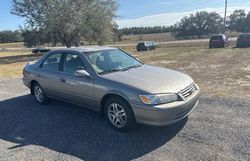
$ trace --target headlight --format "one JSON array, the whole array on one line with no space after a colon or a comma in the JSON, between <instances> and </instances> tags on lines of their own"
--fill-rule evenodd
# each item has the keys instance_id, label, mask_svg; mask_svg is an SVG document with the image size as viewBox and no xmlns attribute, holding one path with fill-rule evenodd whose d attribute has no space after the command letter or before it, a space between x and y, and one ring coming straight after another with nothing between
<instances>
[{"instance_id":1,"label":"headlight","mask_svg":"<svg viewBox=\"0 0 250 161\"><path fill-rule=\"evenodd\" d=\"M160 104L161 103L160 100L157 95L139 95L139 97L144 104Z\"/></svg>"},{"instance_id":2,"label":"headlight","mask_svg":"<svg viewBox=\"0 0 250 161\"><path fill-rule=\"evenodd\" d=\"M152 104L154 105L159 104L168 103L176 101L178 101L178 96L175 94L158 94L154 95L139 95L140 100L145 104Z\"/></svg>"}]
</instances>

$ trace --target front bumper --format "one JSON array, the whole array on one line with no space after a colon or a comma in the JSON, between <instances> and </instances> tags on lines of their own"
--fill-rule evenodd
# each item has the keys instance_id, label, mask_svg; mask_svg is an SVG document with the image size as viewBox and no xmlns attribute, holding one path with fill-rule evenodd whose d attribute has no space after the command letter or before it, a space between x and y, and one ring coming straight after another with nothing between
<instances>
[{"instance_id":1,"label":"front bumper","mask_svg":"<svg viewBox=\"0 0 250 161\"><path fill-rule=\"evenodd\" d=\"M226 46L225 45L225 43L221 42L217 42L219 43L209 43L209 46L218 47Z\"/></svg>"},{"instance_id":2,"label":"front bumper","mask_svg":"<svg viewBox=\"0 0 250 161\"><path fill-rule=\"evenodd\" d=\"M189 113L198 105L200 93L200 89L198 89L186 100L185 101L181 101L165 104L153 106L147 106L143 104L131 104L133 109L136 121L139 123L157 126L164 126L172 124L177 122L188 116Z\"/></svg>"},{"instance_id":3,"label":"front bumper","mask_svg":"<svg viewBox=\"0 0 250 161\"><path fill-rule=\"evenodd\" d=\"M24 77L23 76L22 80L25 86L29 88L30 88L30 80L28 78Z\"/></svg>"}]
</instances>

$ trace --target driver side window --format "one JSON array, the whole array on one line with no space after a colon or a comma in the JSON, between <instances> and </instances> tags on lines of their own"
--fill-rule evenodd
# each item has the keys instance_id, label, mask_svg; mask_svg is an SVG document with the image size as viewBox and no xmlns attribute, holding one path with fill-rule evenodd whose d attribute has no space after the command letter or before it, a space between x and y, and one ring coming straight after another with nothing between
<instances>
[{"instance_id":1,"label":"driver side window","mask_svg":"<svg viewBox=\"0 0 250 161\"><path fill-rule=\"evenodd\" d=\"M84 69L84 65L79 55L77 54L69 53L68 52L64 58L63 65L63 72L64 72L72 74L76 74L74 73L78 70Z\"/></svg>"}]
</instances>

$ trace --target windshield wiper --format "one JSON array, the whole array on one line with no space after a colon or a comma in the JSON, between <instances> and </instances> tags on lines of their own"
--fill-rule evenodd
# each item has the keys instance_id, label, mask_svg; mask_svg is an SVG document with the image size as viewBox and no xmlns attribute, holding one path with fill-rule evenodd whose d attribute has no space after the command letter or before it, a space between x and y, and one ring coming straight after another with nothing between
<instances>
[{"instance_id":1,"label":"windshield wiper","mask_svg":"<svg viewBox=\"0 0 250 161\"><path fill-rule=\"evenodd\" d=\"M119 71L122 71L122 69L109 69L111 70L106 70L99 73L100 74L105 74Z\"/></svg>"},{"instance_id":2,"label":"windshield wiper","mask_svg":"<svg viewBox=\"0 0 250 161\"><path fill-rule=\"evenodd\" d=\"M132 68L137 68L143 66L141 65L135 65L133 66L132 66L122 69L122 71L126 71Z\"/></svg>"},{"instance_id":3,"label":"windshield wiper","mask_svg":"<svg viewBox=\"0 0 250 161\"><path fill-rule=\"evenodd\" d=\"M135 66L126 67L128 68L118 69L111 69L100 72L99 74L102 74L100 75L114 72L121 71L126 71L132 68L135 68L143 66L141 65L133 65Z\"/></svg>"}]
</instances>

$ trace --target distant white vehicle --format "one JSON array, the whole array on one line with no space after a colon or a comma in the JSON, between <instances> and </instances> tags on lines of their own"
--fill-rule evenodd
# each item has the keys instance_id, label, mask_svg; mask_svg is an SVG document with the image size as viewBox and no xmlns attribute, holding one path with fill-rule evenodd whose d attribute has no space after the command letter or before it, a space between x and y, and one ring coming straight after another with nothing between
<instances>
[{"instance_id":1,"label":"distant white vehicle","mask_svg":"<svg viewBox=\"0 0 250 161\"><path fill-rule=\"evenodd\" d=\"M154 50L156 49L156 43L149 41L141 41L143 42L138 42L137 47L137 51L141 51Z\"/></svg>"}]
</instances>

